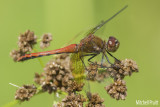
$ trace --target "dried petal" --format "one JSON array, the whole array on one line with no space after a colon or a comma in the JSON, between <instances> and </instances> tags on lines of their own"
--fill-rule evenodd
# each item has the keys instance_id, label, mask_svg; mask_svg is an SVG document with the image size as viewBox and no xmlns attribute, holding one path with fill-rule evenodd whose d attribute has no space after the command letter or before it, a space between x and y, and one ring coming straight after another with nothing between
<instances>
[{"instance_id":1,"label":"dried petal","mask_svg":"<svg viewBox=\"0 0 160 107\"><path fill-rule=\"evenodd\" d=\"M45 48L50 46L50 41L52 41L52 35L50 34L44 34L42 37L42 41L40 43L40 48L44 49Z\"/></svg>"}]
</instances>

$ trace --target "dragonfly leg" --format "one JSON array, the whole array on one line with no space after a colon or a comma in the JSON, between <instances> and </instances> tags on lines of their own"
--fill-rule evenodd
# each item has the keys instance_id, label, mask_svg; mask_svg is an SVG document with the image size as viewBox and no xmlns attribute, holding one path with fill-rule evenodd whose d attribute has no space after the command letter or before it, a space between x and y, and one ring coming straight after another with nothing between
<instances>
[{"instance_id":1,"label":"dragonfly leg","mask_svg":"<svg viewBox=\"0 0 160 107\"><path fill-rule=\"evenodd\" d=\"M87 56L91 56L88 60L89 62L93 63L95 63L90 60L92 59L98 55L99 54L90 54Z\"/></svg>"},{"instance_id":2,"label":"dragonfly leg","mask_svg":"<svg viewBox=\"0 0 160 107\"><path fill-rule=\"evenodd\" d=\"M112 66L110 68L114 67L119 68L119 67L114 64L112 64L109 60L107 55L105 54L104 54L109 64L110 63ZM120 60L119 60L113 56L113 55L108 52L107 53L117 61L120 62Z\"/></svg>"},{"instance_id":3,"label":"dragonfly leg","mask_svg":"<svg viewBox=\"0 0 160 107\"><path fill-rule=\"evenodd\" d=\"M86 70L88 71L86 66L82 58L86 56L90 56L92 57L87 60L92 63L95 63L89 60L91 60L91 59L98 55L99 54L85 54L87 55L82 55L80 58Z\"/></svg>"},{"instance_id":4,"label":"dragonfly leg","mask_svg":"<svg viewBox=\"0 0 160 107\"><path fill-rule=\"evenodd\" d=\"M92 59L98 55L99 54L85 54L87 55L82 55L82 57L88 56L92 56L87 60L91 63L95 63L90 60Z\"/></svg>"},{"instance_id":5,"label":"dragonfly leg","mask_svg":"<svg viewBox=\"0 0 160 107\"><path fill-rule=\"evenodd\" d=\"M112 64L109 60L107 55L105 53L104 55L106 58L109 64L111 64L111 67L105 67L108 68L114 68L112 67L120 68L114 64Z\"/></svg>"},{"instance_id":6,"label":"dragonfly leg","mask_svg":"<svg viewBox=\"0 0 160 107\"><path fill-rule=\"evenodd\" d=\"M102 68L109 68L111 67L107 67L103 66L103 63L104 55L102 55L102 58L100 66L99 64L96 64ZM90 61L91 59L98 55L99 54L88 54L90 55L94 55L92 56L87 60L90 62L94 64L94 62Z\"/></svg>"},{"instance_id":7,"label":"dragonfly leg","mask_svg":"<svg viewBox=\"0 0 160 107\"><path fill-rule=\"evenodd\" d=\"M95 64L95 63L90 60L92 59L98 55L99 54L85 54L87 55L83 55L83 57L86 56L91 56L88 60L90 63ZM103 59L101 60L101 64L96 64L102 68L110 68L112 67L107 67L103 66ZM104 55L101 57L104 58ZM84 62L83 61L83 63L84 63Z\"/></svg>"},{"instance_id":8,"label":"dragonfly leg","mask_svg":"<svg viewBox=\"0 0 160 107\"><path fill-rule=\"evenodd\" d=\"M83 57L80 57L81 61L82 61L83 65L87 71L88 71L86 66L82 58Z\"/></svg>"},{"instance_id":9,"label":"dragonfly leg","mask_svg":"<svg viewBox=\"0 0 160 107\"><path fill-rule=\"evenodd\" d=\"M109 52L107 50L107 53L117 61L120 62L120 60L119 60L115 57Z\"/></svg>"},{"instance_id":10,"label":"dragonfly leg","mask_svg":"<svg viewBox=\"0 0 160 107\"><path fill-rule=\"evenodd\" d=\"M109 67L103 66L103 64L104 54L102 54L101 65L100 64L101 68L111 68L113 67ZM110 65L111 64L108 58L107 56L107 58L108 60L106 61L109 61Z\"/></svg>"},{"instance_id":11,"label":"dragonfly leg","mask_svg":"<svg viewBox=\"0 0 160 107\"><path fill-rule=\"evenodd\" d=\"M106 58L109 64L113 65L109 60L108 56L106 55L108 54L104 54L104 55Z\"/></svg>"},{"instance_id":12,"label":"dragonfly leg","mask_svg":"<svg viewBox=\"0 0 160 107\"><path fill-rule=\"evenodd\" d=\"M103 64L104 54L102 54L101 64L99 66L102 68L111 68L113 67L109 67L103 66ZM107 60L108 62L109 60L110 59ZM107 56L107 58L108 58L108 57ZM111 62L109 62L109 63L110 63Z\"/></svg>"},{"instance_id":13,"label":"dragonfly leg","mask_svg":"<svg viewBox=\"0 0 160 107\"><path fill-rule=\"evenodd\" d=\"M102 68L103 66L103 64L104 54L102 54L101 65Z\"/></svg>"}]
</instances>

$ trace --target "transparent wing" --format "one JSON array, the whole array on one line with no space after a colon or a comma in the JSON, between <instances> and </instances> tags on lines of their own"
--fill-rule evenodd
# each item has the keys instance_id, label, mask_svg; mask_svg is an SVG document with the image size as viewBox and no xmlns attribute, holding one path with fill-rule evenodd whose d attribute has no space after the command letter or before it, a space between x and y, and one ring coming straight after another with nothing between
<instances>
[{"instance_id":1,"label":"transparent wing","mask_svg":"<svg viewBox=\"0 0 160 107\"><path fill-rule=\"evenodd\" d=\"M81 31L70 40L65 44L64 45L63 47L70 44L71 43L76 39L79 37L83 37L81 39L88 35L96 26L92 26L88 27L84 29Z\"/></svg>"},{"instance_id":2,"label":"transparent wing","mask_svg":"<svg viewBox=\"0 0 160 107\"><path fill-rule=\"evenodd\" d=\"M71 66L72 74L74 78L77 82L83 82L84 78L85 78L84 73L85 71L84 66L82 60L84 60L80 58L80 55L83 53L77 52L79 53L75 53L71 54L70 60L71 62Z\"/></svg>"},{"instance_id":3,"label":"transparent wing","mask_svg":"<svg viewBox=\"0 0 160 107\"><path fill-rule=\"evenodd\" d=\"M90 32L92 34L93 34L98 30L112 19L115 17L125 9L129 6L127 5L125 6L115 14L113 16L106 20L101 22L100 24L93 28Z\"/></svg>"},{"instance_id":4,"label":"transparent wing","mask_svg":"<svg viewBox=\"0 0 160 107\"><path fill-rule=\"evenodd\" d=\"M112 16L108 19L104 21L101 21L101 23L95 26L90 27L84 30L77 34L74 38L70 40L67 44L72 43L70 42L74 40L78 37L81 36L85 37L83 36L88 36L90 34L94 34L95 33L107 23L114 18L120 13L128 7L128 5L125 6Z\"/></svg>"}]
</instances>

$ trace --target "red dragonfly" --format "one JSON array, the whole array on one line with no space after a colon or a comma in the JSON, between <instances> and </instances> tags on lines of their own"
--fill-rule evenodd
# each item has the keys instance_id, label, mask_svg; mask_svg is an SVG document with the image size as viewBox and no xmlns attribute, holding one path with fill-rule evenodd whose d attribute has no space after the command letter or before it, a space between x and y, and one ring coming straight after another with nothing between
<instances>
[{"instance_id":1,"label":"red dragonfly","mask_svg":"<svg viewBox=\"0 0 160 107\"><path fill-rule=\"evenodd\" d=\"M72 44L62 48L49 51L34 53L26 54L18 59L18 61L22 61L39 57L44 56L52 55L54 54L71 53L76 53L71 56L74 56L71 58L75 61L81 60L81 61L85 66L83 59L86 56L92 56L87 60L90 62L92 61L90 60L101 53L102 53L102 61L104 57L107 59L108 63L112 64L111 63L108 58L106 53L115 59L118 60L118 59L113 56L110 52L115 52L118 48L120 43L119 42L115 37L109 37L108 41L107 42L98 37L94 35L95 32L100 29L103 25L107 23L116 16L128 7L129 6L126 6L124 7L111 17L105 21L96 26L90 30L89 29L89 33L86 36L86 37L81 40L79 44ZM78 57L77 59L75 58L74 57Z\"/></svg>"}]
</instances>

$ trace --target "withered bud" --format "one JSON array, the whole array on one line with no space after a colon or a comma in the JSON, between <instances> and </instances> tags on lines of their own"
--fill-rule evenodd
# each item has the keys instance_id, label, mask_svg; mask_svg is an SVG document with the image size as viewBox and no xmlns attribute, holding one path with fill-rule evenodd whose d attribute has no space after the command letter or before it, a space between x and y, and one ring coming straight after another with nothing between
<instances>
[{"instance_id":1,"label":"withered bud","mask_svg":"<svg viewBox=\"0 0 160 107\"><path fill-rule=\"evenodd\" d=\"M44 80L44 73L41 74L35 73L34 82L40 85L41 85Z\"/></svg>"},{"instance_id":2,"label":"withered bud","mask_svg":"<svg viewBox=\"0 0 160 107\"><path fill-rule=\"evenodd\" d=\"M82 91L84 84L84 83L79 82L75 81L71 81L68 85L68 87L67 91L69 94L77 91Z\"/></svg>"},{"instance_id":3,"label":"withered bud","mask_svg":"<svg viewBox=\"0 0 160 107\"><path fill-rule=\"evenodd\" d=\"M98 67L97 63L90 63L88 67L87 68L87 73L88 71L87 78L88 80L95 81L96 79L96 77L98 73Z\"/></svg>"},{"instance_id":4,"label":"withered bud","mask_svg":"<svg viewBox=\"0 0 160 107\"><path fill-rule=\"evenodd\" d=\"M50 34L45 34L41 37L42 41L40 43L40 48L44 49L45 48L49 47L50 45L51 40L52 42L52 35Z\"/></svg>"},{"instance_id":5,"label":"withered bud","mask_svg":"<svg viewBox=\"0 0 160 107\"><path fill-rule=\"evenodd\" d=\"M133 72L138 72L139 70L138 71L138 67L136 63L136 62L130 59L126 59L119 62L117 61L116 60L113 67L112 68L108 68L107 70L112 78L114 78L115 81L119 79L123 79L124 77L129 75L130 76L131 76Z\"/></svg>"},{"instance_id":6,"label":"withered bud","mask_svg":"<svg viewBox=\"0 0 160 107\"><path fill-rule=\"evenodd\" d=\"M98 71L99 66L101 68L100 64L102 63L98 63L94 62L96 63L90 63L88 67L87 68L87 73L88 71L87 78L87 79L92 81L103 82L104 80L105 79L109 77L109 74L106 70L106 69L103 71L102 72ZM103 64L102 66L104 67L108 67L108 65L104 63Z\"/></svg>"},{"instance_id":7,"label":"withered bud","mask_svg":"<svg viewBox=\"0 0 160 107\"><path fill-rule=\"evenodd\" d=\"M17 100L23 101L27 100L27 101L35 94L37 90L36 86L32 85L24 85L16 91L15 98Z\"/></svg>"},{"instance_id":8,"label":"withered bud","mask_svg":"<svg viewBox=\"0 0 160 107\"><path fill-rule=\"evenodd\" d=\"M62 100L62 105L64 105L64 107L83 107L83 103L86 101L86 97L85 99L84 96L80 94L77 94L73 93L67 96L67 97Z\"/></svg>"},{"instance_id":9,"label":"withered bud","mask_svg":"<svg viewBox=\"0 0 160 107\"><path fill-rule=\"evenodd\" d=\"M18 59L19 58L25 54L25 53L20 50L12 50L10 53L10 55L13 59L16 63Z\"/></svg>"},{"instance_id":10,"label":"withered bud","mask_svg":"<svg viewBox=\"0 0 160 107\"><path fill-rule=\"evenodd\" d=\"M104 107L106 106L102 104L104 101L105 100L101 98L97 93L93 94L89 92L87 92L88 102L88 104L86 104L86 107Z\"/></svg>"},{"instance_id":11,"label":"withered bud","mask_svg":"<svg viewBox=\"0 0 160 107\"><path fill-rule=\"evenodd\" d=\"M116 81L112 84L110 84L110 85L105 87L105 89L109 95L113 98L117 100L125 100L125 99L127 95L127 89L126 84L124 80L120 80L120 79Z\"/></svg>"},{"instance_id":12,"label":"withered bud","mask_svg":"<svg viewBox=\"0 0 160 107\"><path fill-rule=\"evenodd\" d=\"M56 90L58 89L62 91L66 91L69 86L72 82L73 77L70 71L71 70L66 69L64 65L63 67L63 64L61 63L57 63L57 59L58 61L60 57L58 59L58 57L54 60L52 60L47 63L44 69L45 73L44 71L42 82L41 83L43 91L48 91L50 93L58 91ZM66 60L64 59L61 59L62 63L63 62L63 60ZM37 80L39 77L39 75L37 75ZM66 61L64 61L66 63L69 63Z\"/></svg>"},{"instance_id":13,"label":"withered bud","mask_svg":"<svg viewBox=\"0 0 160 107\"><path fill-rule=\"evenodd\" d=\"M34 32L32 32L29 30L28 29L25 33L20 35L18 39L19 39L18 44L19 49L23 52L26 53L27 52L31 52L33 48L33 46L37 43L36 40L37 38L34 34Z\"/></svg>"}]
</instances>

